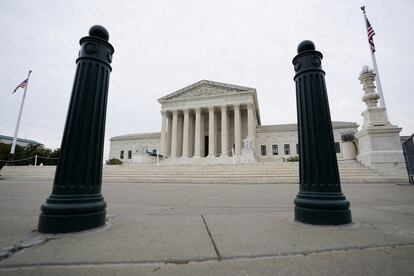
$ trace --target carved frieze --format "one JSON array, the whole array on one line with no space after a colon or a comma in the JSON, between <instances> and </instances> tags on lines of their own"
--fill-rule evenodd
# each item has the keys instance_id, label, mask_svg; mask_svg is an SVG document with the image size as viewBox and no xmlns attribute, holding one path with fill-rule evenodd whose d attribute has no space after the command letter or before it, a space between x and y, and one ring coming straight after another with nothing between
<instances>
[{"instance_id":1,"label":"carved frieze","mask_svg":"<svg viewBox=\"0 0 414 276\"><path fill-rule=\"evenodd\" d=\"M237 94L239 92L245 92L246 90L234 88L232 87L221 86L212 84L207 84L203 83L198 86L194 87L170 97L165 98L165 100L168 100L180 98L187 98L203 96L213 96Z\"/></svg>"}]
</instances>

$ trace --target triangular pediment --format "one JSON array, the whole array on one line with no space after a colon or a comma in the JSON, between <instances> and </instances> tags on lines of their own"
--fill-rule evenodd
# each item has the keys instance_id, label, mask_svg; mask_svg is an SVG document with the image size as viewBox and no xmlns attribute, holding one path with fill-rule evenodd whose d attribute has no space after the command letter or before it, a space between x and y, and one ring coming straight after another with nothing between
<instances>
[{"instance_id":1,"label":"triangular pediment","mask_svg":"<svg viewBox=\"0 0 414 276\"><path fill-rule=\"evenodd\" d=\"M256 89L252 88L222 83L205 80L203 80L183 88L177 91L167 95L157 100L160 102L171 100L188 99L188 98L199 97L217 96L232 95L243 92L250 92L248 91L254 92Z\"/></svg>"}]
</instances>

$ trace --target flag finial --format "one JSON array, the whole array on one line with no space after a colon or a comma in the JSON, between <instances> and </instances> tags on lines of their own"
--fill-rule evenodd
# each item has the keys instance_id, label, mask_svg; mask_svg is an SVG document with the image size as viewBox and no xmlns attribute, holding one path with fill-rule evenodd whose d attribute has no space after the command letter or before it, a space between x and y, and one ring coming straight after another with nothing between
<instances>
[{"instance_id":1,"label":"flag finial","mask_svg":"<svg viewBox=\"0 0 414 276\"><path fill-rule=\"evenodd\" d=\"M365 6L362 6L361 9L363 12L364 13L366 13L365 8Z\"/></svg>"}]
</instances>

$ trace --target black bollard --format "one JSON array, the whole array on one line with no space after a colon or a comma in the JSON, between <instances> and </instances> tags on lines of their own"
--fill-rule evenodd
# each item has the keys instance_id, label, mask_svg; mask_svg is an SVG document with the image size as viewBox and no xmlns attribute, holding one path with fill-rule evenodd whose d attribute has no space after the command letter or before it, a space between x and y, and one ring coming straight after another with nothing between
<instances>
[{"instance_id":1,"label":"black bollard","mask_svg":"<svg viewBox=\"0 0 414 276\"><path fill-rule=\"evenodd\" d=\"M325 80L325 73L322 69L321 62L323 55L319 51L315 51L315 47L312 41L306 40L298 45L298 55L292 60L296 74L294 78L296 85L299 149L300 155L299 165L300 175L300 190L295 200L295 220L303 223L321 225L339 225L351 223L351 212L349 208L350 204L342 193L337 162Z\"/></svg>"},{"instance_id":2,"label":"black bollard","mask_svg":"<svg viewBox=\"0 0 414 276\"><path fill-rule=\"evenodd\" d=\"M110 65L114 51L113 46L108 43L109 35L104 27L98 25L90 27L89 36L81 38L80 43L81 48L76 62L77 66L74 83L62 141L60 156L56 170L52 193L41 207L41 213L39 218L38 231L45 233L61 233L74 232L93 228L105 225L106 209L106 204L101 193L104 136L109 78L110 73L112 69Z\"/></svg>"}]
</instances>

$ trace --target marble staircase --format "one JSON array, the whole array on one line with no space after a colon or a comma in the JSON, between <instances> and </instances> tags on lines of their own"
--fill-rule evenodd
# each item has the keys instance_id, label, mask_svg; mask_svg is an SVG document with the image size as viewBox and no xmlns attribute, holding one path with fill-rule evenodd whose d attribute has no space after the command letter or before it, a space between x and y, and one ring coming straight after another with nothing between
<instances>
[{"instance_id":1,"label":"marble staircase","mask_svg":"<svg viewBox=\"0 0 414 276\"><path fill-rule=\"evenodd\" d=\"M103 170L103 182L154 183L187 183L200 184L204 183L255 184L277 184L298 183L298 162L287 162L285 163L267 163L236 165L159 165L132 165L110 166L104 165ZM338 164L342 183L402 183L406 181L405 179L398 179L380 173L363 166L360 162L338 161ZM0 172L0 179L11 180L53 180L55 170L55 166L45 166L41 167L25 166L15 167L9 166L3 168Z\"/></svg>"}]
</instances>

